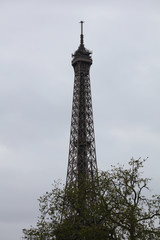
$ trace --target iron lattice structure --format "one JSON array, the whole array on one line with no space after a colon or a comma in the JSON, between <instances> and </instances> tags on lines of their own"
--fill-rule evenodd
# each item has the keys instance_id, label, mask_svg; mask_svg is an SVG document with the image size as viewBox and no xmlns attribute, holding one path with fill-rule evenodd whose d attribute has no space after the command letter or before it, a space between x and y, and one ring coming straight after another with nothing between
<instances>
[{"instance_id":1,"label":"iron lattice structure","mask_svg":"<svg viewBox=\"0 0 160 240\"><path fill-rule=\"evenodd\" d=\"M84 184L86 183L94 186L94 180L97 175L97 166L95 144L95 140L93 119L92 102L91 94L90 77L90 67L92 64L91 52L84 47L83 37L83 22L81 22L81 26L80 45L73 55L72 65L74 69L75 76L74 81L73 99L72 110L71 124L70 141L69 150L68 165L66 183L66 187L71 186L77 187L79 190L84 188ZM82 205L82 202L87 201L87 195L81 191L81 195L83 195L79 201L81 201L80 205Z\"/></svg>"},{"instance_id":2,"label":"iron lattice structure","mask_svg":"<svg viewBox=\"0 0 160 240\"><path fill-rule=\"evenodd\" d=\"M62 240L80 240L79 231L80 227L89 225L93 223L95 228L96 218L94 210L97 203L96 190L97 166L95 144L92 104L90 80L90 67L92 64L91 52L84 47L83 38L83 22L81 22L80 46L79 47L72 56L72 65L74 69L75 76L74 81L73 99L72 110L71 127L70 138L69 153L67 173L65 192L61 211L62 214L58 223L56 231L52 229L52 221L46 224L44 220L42 229L40 228L32 228L25 232L25 236L24 239L33 240L47 240L51 239ZM88 238L83 238L84 240Z\"/></svg>"}]
</instances>

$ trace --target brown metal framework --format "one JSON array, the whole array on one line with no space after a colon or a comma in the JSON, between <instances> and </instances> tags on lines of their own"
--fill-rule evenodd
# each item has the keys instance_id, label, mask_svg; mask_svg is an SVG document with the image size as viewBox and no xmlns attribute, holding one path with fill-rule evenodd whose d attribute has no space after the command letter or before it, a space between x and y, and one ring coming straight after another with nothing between
<instances>
[{"instance_id":1,"label":"brown metal framework","mask_svg":"<svg viewBox=\"0 0 160 240\"><path fill-rule=\"evenodd\" d=\"M91 52L87 50L84 46L83 39L83 22L81 22L81 26L80 45L78 49L72 56L73 57L72 64L74 71L75 75L74 82L73 99L72 110L71 127L70 138L69 153L67 175L66 182L66 186L76 186L80 190L84 189L84 183L94 185L94 179L97 174L97 166L95 144L95 140L93 118L92 103L91 94L90 77L89 73L90 71L90 67L92 63ZM83 196L80 201L87 201L85 194L80 191Z\"/></svg>"}]
</instances>

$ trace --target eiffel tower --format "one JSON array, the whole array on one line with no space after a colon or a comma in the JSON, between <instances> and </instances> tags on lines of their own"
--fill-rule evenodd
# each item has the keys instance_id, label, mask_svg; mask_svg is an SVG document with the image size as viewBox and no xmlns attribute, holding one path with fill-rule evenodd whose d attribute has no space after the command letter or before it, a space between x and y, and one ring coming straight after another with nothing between
<instances>
[{"instance_id":1,"label":"eiffel tower","mask_svg":"<svg viewBox=\"0 0 160 240\"><path fill-rule=\"evenodd\" d=\"M59 224L55 223L57 229L52 230L52 222L47 222L46 226L44 219L41 225L36 228L32 228L28 230L24 229L24 239L33 240L49 240L53 239L60 240L86 240L88 239L87 235L81 237L79 233L80 228L88 226L92 224L95 229L96 219L94 213L94 208L97 202L96 192L97 182L97 166L95 144L93 117L91 93L90 80L90 67L92 64L91 52L85 48L84 44L83 25L83 21L81 21L81 27L80 44L78 48L72 56L72 65L74 69L75 76L74 81L73 99L72 110L71 126L69 150L68 164L65 191L62 206L60 203L62 216L58 217ZM94 239L91 236L90 239Z\"/></svg>"},{"instance_id":2,"label":"eiffel tower","mask_svg":"<svg viewBox=\"0 0 160 240\"><path fill-rule=\"evenodd\" d=\"M84 44L83 25L84 21L81 21L81 27L80 44L78 48L72 56L72 65L74 69L75 78L74 79L74 83L73 98L72 109L71 126L70 137L69 152L67 173L66 184L66 188L73 187L77 189L78 194L77 199L79 207L78 212L79 215L83 215L85 210L86 205L90 205L89 201L92 201L94 197L93 195L95 182L95 179L97 175L97 166L95 144L95 140L93 119L92 100L91 96L90 75L90 67L92 64L91 52L85 48ZM85 190L86 185L90 187L92 194L92 200L88 195ZM70 206L66 204L66 211L70 215L72 210L71 210Z\"/></svg>"}]
</instances>

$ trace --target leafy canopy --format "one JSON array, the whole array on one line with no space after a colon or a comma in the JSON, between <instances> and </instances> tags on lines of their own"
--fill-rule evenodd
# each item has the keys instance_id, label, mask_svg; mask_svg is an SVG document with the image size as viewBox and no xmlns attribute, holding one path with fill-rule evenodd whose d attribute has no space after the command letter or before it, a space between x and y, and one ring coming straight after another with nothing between
<instances>
[{"instance_id":1,"label":"leafy canopy","mask_svg":"<svg viewBox=\"0 0 160 240\"><path fill-rule=\"evenodd\" d=\"M149 191L150 178L144 178L141 170L143 167L146 160L138 159L139 160L130 159L128 168L118 165L116 168L114 165L110 171L102 171L95 180L94 191L95 194L89 194L91 187L89 183L84 186L86 197L83 208L84 209L83 214L80 214L78 200L79 193L77 187L78 186L69 186L67 189L59 183L55 183L51 192L47 192L43 196L39 198L40 215L37 222L37 226L29 229L23 229L24 239L41 240L49 240L53 239L60 240L79 240L83 239L92 240L156 240L160 239L160 229L159 225L160 209L160 195L154 195L148 199L147 195L147 191Z\"/></svg>"}]
</instances>

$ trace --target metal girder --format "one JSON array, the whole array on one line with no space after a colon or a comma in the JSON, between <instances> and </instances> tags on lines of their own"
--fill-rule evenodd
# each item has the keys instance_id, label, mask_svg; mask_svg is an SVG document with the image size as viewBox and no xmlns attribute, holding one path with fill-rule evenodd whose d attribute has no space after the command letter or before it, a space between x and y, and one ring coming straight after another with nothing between
<instances>
[{"instance_id":1,"label":"metal girder","mask_svg":"<svg viewBox=\"0 0 160 240\"><path fill-rule=\"evenodd\" d=\"M92 101L91 94L90 77L89 73L92 62L91 56L91 52L87 50L84 46L82 41L77 51L74 53L72 63L74 70L75 75L74 82L73 98L72 109L71 126L70 137L69 152L67 173L66 184L66 188L72 186L76 187L80 195L78 198L79 205L89 205L87 193L85 192L84 187L86 183L94 186L95 182L95 178L97 175L97 164L96 157L95 140L93 118ZM69 206L67 206L67 211L70 211ZM83 37L81 34L81 38Z\"/></svg>"}]
</instances>

